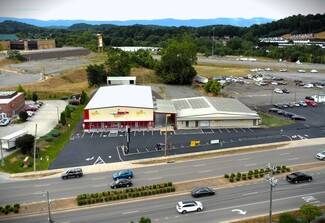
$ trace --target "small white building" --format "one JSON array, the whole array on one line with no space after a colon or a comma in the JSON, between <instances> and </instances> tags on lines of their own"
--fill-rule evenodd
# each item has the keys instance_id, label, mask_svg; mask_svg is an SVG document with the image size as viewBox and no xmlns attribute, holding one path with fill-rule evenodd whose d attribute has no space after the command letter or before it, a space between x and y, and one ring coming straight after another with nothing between
<instances>
[{"instance_id":1,"label":"small white building","mask_svg":"<svg viewBox=\"0 0 325 223\"><path fill-rule=\"evenodd\" d=\"M320 94L312 96L314 98L315 102L320 103L324 103L325 101L325 94Z\"/></svg>"},{"instance_id":2,"label":"small white building","mask_svg":"<svg viewBox=\"0 0 325 223\"><path fill-rule=\"evenodd\" d=\"M108 78L107 76L107 85L136 85L136 77L134 76L118 77L113 76L109 76Z\"/></svg>"}]
</instances>

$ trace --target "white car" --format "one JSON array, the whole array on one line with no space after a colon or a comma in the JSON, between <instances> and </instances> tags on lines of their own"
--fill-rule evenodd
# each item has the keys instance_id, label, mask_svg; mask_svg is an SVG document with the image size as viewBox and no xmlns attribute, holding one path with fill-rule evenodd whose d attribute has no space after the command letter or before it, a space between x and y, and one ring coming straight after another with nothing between
<instances>
[{"instance_id":1,"label":"white car","mask_svg":"<svg viewBox=\"0 0 325 223\"><path fill-rule=\"evenodd\" d=\"M34 113L33 111L26 111L26 112L30 118L31 117L35 114Z\"/></svg>"},{"instance_id":2,"label":"white car","mask_svg":"<svg viewBox=\"0 0 325 223\"><path fill-rule=\"evenodd\" d=\"M176 204L176 208L177 212L184 214L188 213L186 212L191 212L198 211L198 212L203 210L203 206L201 202L197 201L190 200L188 201L181 201Z\"/></svg>"},{"instance_id":3,"label":"white car","mask_svg":"<svg viewBox=\"0 0 325 223\"><path fill-rule=\"evenodd\" d=\"M313 69L309 72L314 73L318 73L318 71L314 69Z\"/></svg>"},{"instance_id":4,"label":"white car","mask_svg":"<svg viewBox=\"0 0 325 223\"><path fill-rule=\"evenodd\" d=\"M287 72L287 69L280 69L280 72Z\"/></svg>"},{"instance_id":5,"label":"white car","mask_svg":"<svg viewBox=\"0 0 325 223\"><path fill-rule=\"evenodd\" d=\"M280 89L274 89L274 92L279 94L283 94L283 91Z\"/></svg>"},{"instance_id":6,"label":"white car","mask_svg":"<svg viewBox=\"0 0 325 223\"><path fill-rule=\"evenodd\" d=\"M307 84L302 87L306 88L313 88L315 86L312 84Z\"/></svg>"},{"instance_id":7,"label":"white car","mask_svg":"<svg viewBox=\"0 0 325 223\"><path fill-rule=\"evenodd\" d=\"M325 158L325 151L323 151L321 152L316 154L316 158L320 160L323 160L324 162Z\"/></svg>"},{"instance_id":8,"label":"white car","mask_svg":"<svg viewBox=\"0 0 325 223\"><path fill-rule=\"evenodd\" d=\"M299 69L298 72L301 73L305 73L305 70L301 69Z\"/></svg>"}]
</instances>

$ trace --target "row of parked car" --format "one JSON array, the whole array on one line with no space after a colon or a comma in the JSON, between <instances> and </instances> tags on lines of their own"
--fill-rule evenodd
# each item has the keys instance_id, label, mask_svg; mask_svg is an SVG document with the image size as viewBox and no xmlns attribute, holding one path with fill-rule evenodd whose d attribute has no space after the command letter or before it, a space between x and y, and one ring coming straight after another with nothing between
<instances>
[{"instance_id":1,"label":"row of parked car","mask_svg":"<svg viewBox=\"0 0 325 223\"><path fill-rule=\"evenodd\" d=\"M35 103L27 105L24 110L26 111L29 117L33 116L36 111L43 105L43 102L35 102Z\"/></svg>"}]
</instances>

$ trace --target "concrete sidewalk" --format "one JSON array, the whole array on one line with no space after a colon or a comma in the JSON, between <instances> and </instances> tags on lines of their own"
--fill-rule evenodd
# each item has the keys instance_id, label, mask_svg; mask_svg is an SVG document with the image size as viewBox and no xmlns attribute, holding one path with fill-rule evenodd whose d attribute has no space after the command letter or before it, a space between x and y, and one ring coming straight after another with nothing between
<instances>
[{"instance_id":1,"label":"concrete sidewalk","mask_svg":"<svg viewBox=\"0 0 325 223\"><path fill-rule=\"evenodd\" d=\"M82 166L83 172L86 174L104 172L111 171L115 171L123 169L133 169L153 165L168 165L167 160L173 159L177 160L177 158L181 157L192 156L198 154L206 154L220 152L228 150L236 150L239 152L246 149L259 147L264 146L281 146L275 149L284 149L288 148L301 147L311 145L320 145L320 149L325 149L325 137L321 138L309 139L293 141L268 144L261 144L257 145L234 148L196 153L187 154L183 155L179 155L157 158L153 158L141 160L140 162L157 160L162 161L156 164L139 164L139 160L106 164ZM31 172L25 173L9 174L0 172L0 183L4 183L9 182L20 180L35 179L56 177L60 177L60 175L65 169L56 169L54 170L48 170Z\"/></svg>"}]
</instances>

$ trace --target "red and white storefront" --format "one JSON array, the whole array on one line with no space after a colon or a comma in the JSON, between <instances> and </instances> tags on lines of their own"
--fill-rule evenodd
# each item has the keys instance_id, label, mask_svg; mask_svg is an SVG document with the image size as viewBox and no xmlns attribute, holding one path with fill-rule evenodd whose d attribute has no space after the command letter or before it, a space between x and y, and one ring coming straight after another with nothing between
<instances>
[{"instance_id":1,"label":"red and white storefront","mask_svg":"<svg viewBox=\"0 0 325 223\"><path fill-rule=\"evenodd\" d=\"M151 87L147 86L124 85L101 87L89 102L84 111L84 120L83 127L86 132L107 132L113 129L115 130L124 129L127 125L131 128L149 129L154 127L154 114Z\"/></svg>"}]
</instances>

